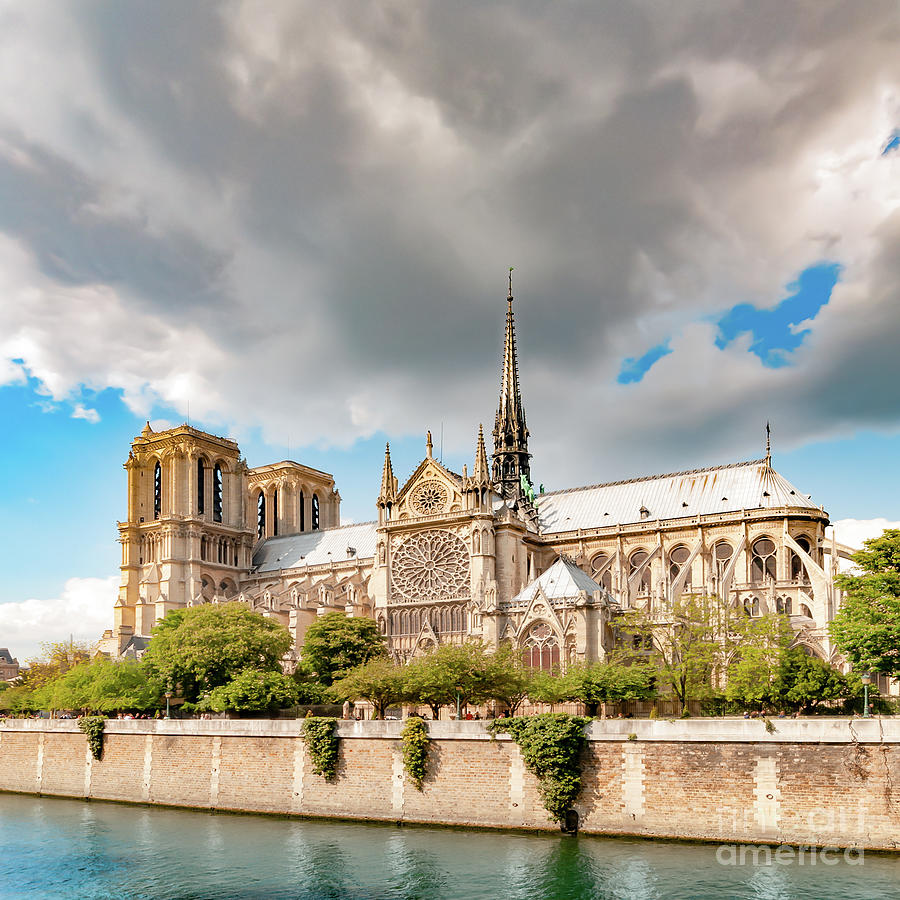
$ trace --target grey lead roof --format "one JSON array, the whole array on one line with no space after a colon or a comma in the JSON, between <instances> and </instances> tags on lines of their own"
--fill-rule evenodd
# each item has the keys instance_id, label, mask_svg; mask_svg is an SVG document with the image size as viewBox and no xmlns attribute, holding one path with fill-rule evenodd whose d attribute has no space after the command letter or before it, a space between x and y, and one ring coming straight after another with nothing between
<instances>
[{"instance_id":1,"label":"grey lead roof","mask_svg":"<svg viewBox=\"0 0 900 900\"><path fill-rule=\"evenodd\" d=\"M739 511L744 509L793 508L819 512L818 507L768 465L765 459L728 465L553 492L538 497L538 506L542 533L548 534L652 521Z\"/></svg>"},{"instance_id":2,"label":"grey lead roof","mask_svg":"<svg viewBox=\"0 0 900 900\"><path fill-rule=\"evenodd\" d=\"M597 583L572 562L561 558L554 563L540 576L529 584L511 601L511 605L528 605L540 589L548 600L574 598L584 591L590 594L603 590Z\"/></svg>"},{"instance_id":3,"label":"grey lead roof","mask_svg":"<svg viewBox=\"0 0 900 900\"><path fill-rule=\"evenodd\" d=\"M268 572L308 565L335 563L355 559L369 559L374 557L376 540L375 521L267 539L254 553L253 564L257 572Z\"/></svg>"}]
</instances>

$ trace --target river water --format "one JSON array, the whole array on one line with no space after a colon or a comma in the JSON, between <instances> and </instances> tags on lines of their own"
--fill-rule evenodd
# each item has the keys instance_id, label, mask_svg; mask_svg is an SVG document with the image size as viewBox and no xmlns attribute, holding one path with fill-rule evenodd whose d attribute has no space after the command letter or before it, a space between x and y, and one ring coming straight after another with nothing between
<instances>
[{"instance_id":1,"label":"river water","mask_svg":"<svg viewBox=\"0 0 900 900\"><path fill-rule=\"evenodd\" d=\"M208 813L106 803L0 794L0 898L177 898L183 900L234 898L329 900L376 898L475 900L482 898L592 898L623 900L727 898L845 900L877 900L900 897L900 857L833 853L824 860L810 857L753 862L752 850L741 861L739 848L581 836L537 835L344 823Z\"/></svg>"}]
</instances>

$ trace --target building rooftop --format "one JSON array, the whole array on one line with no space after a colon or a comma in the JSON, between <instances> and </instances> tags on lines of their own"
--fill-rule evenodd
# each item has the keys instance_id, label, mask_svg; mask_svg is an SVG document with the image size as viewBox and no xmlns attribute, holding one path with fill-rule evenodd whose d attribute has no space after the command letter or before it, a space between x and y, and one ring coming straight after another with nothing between
<instances>
[{"instance_id":1,"label":"building rooftop","mask_svg":"<svg viewBox=\"0 0 900 900\"><path fill-rule=\"evenodd\" d=\"M269 538L260 545L254 554L253 563L255 572L273 572L307 565L312 566L356 559L372 559L375 554L377 522L368 522L284 536Z\"/></svg>"},{"instance_id":2,"label":"building rooftop","mask_svg":"<svg viewBox=\"0 0 900 900\"><path fill-rule=\"evenodd\" d=\"M570 560L560 558L555 562L541 575L527 586L510 601L510 605L527 606L540 590L548 600L575 598L583 591L592 594L597 591L605 593L599 585Z\"/></svg>"},{"instance_id":3,"label":"building rooftop","mask_svg":"<svg viewBox=\"0 0 900 900\"><path fill-rule=\"evenodd\" d=\"M766 460L762 459L708 468L658 475L547 493L537 498L542 533L550 534L620 525L638 524L643 521L666 520L755 509L790 508L821 513L821 509L784 478L774 471Z\"/></svg>"}]
</instances>

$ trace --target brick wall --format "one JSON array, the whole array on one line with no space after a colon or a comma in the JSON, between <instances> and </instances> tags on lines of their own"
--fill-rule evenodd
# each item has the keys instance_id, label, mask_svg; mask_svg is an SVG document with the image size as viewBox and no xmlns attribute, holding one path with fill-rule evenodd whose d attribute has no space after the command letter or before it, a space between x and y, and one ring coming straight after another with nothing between
<instances>
[{"instance_id":1,"label":"brick wall","mask_svg":"<svg viewBox=\"0 0 900 900\"><path fill-rule=\"evenodd\" d=\"M342 722L338 777L332 785L313 773L297 720L184 721L108 721L102 762L92 759L75 721L0 720L0 790L228 810L529 829L554 828L541 804L536 780L526 769L515 743L502 737L493 742L480 722L430 722L429 774L421 793L406 779L402 763L399 722ZM900 836L900 721L814 719L776 721L773 733L759 720L611 720L593 723L585 756L583 789L576 806L583 831L596 833L895 849Z\"/></svg>"}]
</instances>

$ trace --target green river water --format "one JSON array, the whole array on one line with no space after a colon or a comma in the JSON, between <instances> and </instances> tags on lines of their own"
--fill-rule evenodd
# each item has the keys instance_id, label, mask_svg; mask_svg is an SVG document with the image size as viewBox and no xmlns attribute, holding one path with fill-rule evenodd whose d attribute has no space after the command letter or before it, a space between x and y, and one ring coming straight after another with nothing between
<instances>
[{"instance_id":1,"label":"green river water","mask_svg":"<svg viewBox=\"0 0 900 900\"><path fill-rule=\"evenodd\" d=\"M250 898L334 898L467 898L623 898L681 898L697 900L708 898L815 898L821 900L900 898L900 857L849 854L770 860L746 851L741 865L739 849L697 844L558 835L540 835L391 826L247 816L0 794L0 898Z\"/></svg>"}]
</instances>

